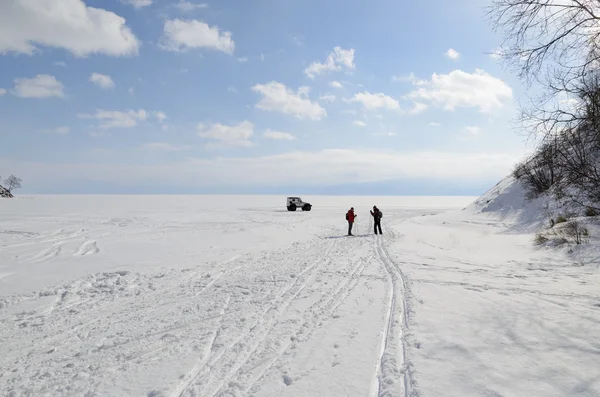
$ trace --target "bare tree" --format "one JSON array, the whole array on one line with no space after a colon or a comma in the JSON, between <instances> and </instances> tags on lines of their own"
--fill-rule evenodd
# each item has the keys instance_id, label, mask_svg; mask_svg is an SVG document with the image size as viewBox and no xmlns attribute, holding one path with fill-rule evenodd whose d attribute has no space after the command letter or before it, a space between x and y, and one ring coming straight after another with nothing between
<instances>
[{"instance_id":1,"label":"bare tree","mask_svg":"<svg viewBox=\"0 0 600 397\"><path fill-rule=\"evenodd\" d=\"M528 84L538 83L544 90L540 96L531 100L522 110L522 120L534 137L542 136L546 137L554 135L566 125L581 120L581 109L578 105L577 92L584 77L600 68L600 2L596 0L493 0L489 12L495 30L504 32L505 40L499 55Z\"/></svg>"},{"instance_id":2,"label":"bare tree","mask_svg":"<svg viewBox=\"0 0 600 397\"><path fill-rule=\"evenodd\" d=\"M4 181L4 185L6 189L11 194L14 189L21 188L21 185L22 179L17 177L13 175L11 175Z\"/></svg>"},{"instance_id":3,"label":"bare tree","mask_svg":"<svg viewBox=\"0 0 600 397\"><path fill-rule=\"evenodd\" d=\"M490 12L495 29L504 31L505 41L500 56L517 70L519 76L529 84L537 84L542 87L544 93L522 109L521 120L534 138L542 137L535 155L515 169L514 176L521 180L532 198L549 190L558 198L594 210L600 209L600 0L493 0Z\"/></svg>"},{"instance_id":4,"label":"bare tree","mask_svg":"<svg viewBox=\"0 0 600 397\"><path fill-rule=\"evenodd\" d=\"M600 5L597 0L493 0L489 13L496 30L503 30L506 39L499 55L519 69L519 76L530 81L546 75L543 71L562 71L561 75L565 76L572 72L578 73L598 66L598 52L594 50L600 40Z\"/></svg>"}]
</instances>

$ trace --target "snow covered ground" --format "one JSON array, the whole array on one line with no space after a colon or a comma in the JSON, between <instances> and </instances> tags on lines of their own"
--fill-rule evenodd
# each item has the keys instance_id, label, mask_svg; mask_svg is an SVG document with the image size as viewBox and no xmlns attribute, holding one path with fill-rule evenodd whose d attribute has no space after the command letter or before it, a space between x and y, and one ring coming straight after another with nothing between
<instances>
[{"instance_id":1,"label":"snow covered ground","mask_svg":"<svg viewBox=\"0 0 600 397\"><path fill-rule=\"evenodd\" d=\"M287 212L282 197L234 196L35 196L0 201L0 395L8 396L415 396L600 396L600 302L597 239L585 248L534 249L532 227L523 227L525 218L514 205L519 192L507 183L463 210L475 198L302 197L313 204L313 212ZM384 236L373 236L368 211L375 204L382 209ZM352 205L357 211L356 237L347 237L344 213Z\"/></svg>"}]
</instances>

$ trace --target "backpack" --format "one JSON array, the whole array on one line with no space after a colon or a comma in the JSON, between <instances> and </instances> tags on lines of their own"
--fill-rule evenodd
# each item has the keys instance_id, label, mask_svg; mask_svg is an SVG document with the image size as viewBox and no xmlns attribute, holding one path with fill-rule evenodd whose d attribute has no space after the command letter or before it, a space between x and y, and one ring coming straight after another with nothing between
<instances>
[{"instance_id":1,"label":"backpack","mask_svg":"<svg viewBox=\"0 0 600 397\"><path fill-rule=\"evenodd\" d=\"M383 214L380 210L379 212L379 218L382 218L383 216Z\"/></svg>"},{"instance_id":2,"label":"backpack","mask_svg":"<svg viewBox=\"0 0 600 397\"><path fill-rule=\"evenodd\" d=\"M345 216L346 220L349 220L349 216L347 212Z\"/></svg>"}]
</instances>

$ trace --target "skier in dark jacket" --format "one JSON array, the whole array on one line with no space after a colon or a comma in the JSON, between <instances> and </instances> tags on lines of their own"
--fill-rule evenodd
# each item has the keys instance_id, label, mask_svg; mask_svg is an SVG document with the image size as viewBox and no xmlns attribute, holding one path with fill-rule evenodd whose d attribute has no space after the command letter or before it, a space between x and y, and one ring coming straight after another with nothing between
<instances>
[{"instance_id":1,"label":"skier in dark jacket","mask_svg":"<svg viewBox=\"0 0 600 397\"><path fill-rule=\"evenodd\" d=\"M377 234L379 229L379 234L384 234L382 233L381 224L382 212L375 206L373 206L373 211L369 211L373 217L374 221L374 233Z\"/></svg>"},{"instance_id":2,"label":"skier in dark jacket","mask_svg":"<svg viewBox=\"0 0 600 397\"><path fill-rule=\"evenodd\" d=\"M348 222L348 236L352 236L352 229L354 221L357 215L354 213L354 209L353 207L347 212L346 217L346 218Z\"/></svg>"}]
</instances>

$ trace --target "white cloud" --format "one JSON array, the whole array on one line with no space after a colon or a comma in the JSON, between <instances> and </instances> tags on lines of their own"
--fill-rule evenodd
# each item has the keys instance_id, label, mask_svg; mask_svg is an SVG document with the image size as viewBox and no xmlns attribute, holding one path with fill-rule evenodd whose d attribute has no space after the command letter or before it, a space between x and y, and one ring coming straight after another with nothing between
<instances>
[{"instance_id":1,"label":"white cloud","mask_svg":"<svg viewBox=\"0 0 600 397\"><path fill-rule=\"evenodd\" d=\"M57 61L59 62L54 62L53 65L57 66L66 67L67 67L67 66L66 62L62 61Z\"/></svg>"},{"instance_id":2,"label":"white cloud","mask_svg":"<svg viewBox=\"0 0 600 397\"><path fill-rule=\"evenodd\" d=\"M461 70L455 70L447 74L433 74L431 80L418 84L418 88L409 94L409 98L428 101L448 111L452 111L459 107L474 107L479 108L481 112L489 112L496 108L501 108L511 101L513 95L511 87L501 80L477 68L474 74L468 73Z\"/></svg>"},{"instance_id":3,"label":"white cloud","mask_svg":"<svg viewBox=\"0 0 600 397\"><path fill-rule=\"evenodd\" d=\"M189 2L190 1L180 1L180 2L174 5L178 9L183 12L191 12L197 9L203 9L208 7L208 4L201 3L201 4Z\"/></svg>"},{"instance_id":4,"label":"white cloud","mask_svg":"<svg viewBox=\"0 0 600 397\"><path fill-rule=\"evenodd\" d=\"M238 62L243 63L247 62L248 60L248 58L246 57L241 57L237 58Z\"/></svg>"},{"instance_id":5,"label":"white cloud","mask_svg":"<svg viewBox=\"0 0 600 397\"><path fill-rule=\"evenodd\" d=\"M477 126L468 126L465 128L468 133L472 135L477 135L481 133L481 128Z\"/></svg>"},{"instance_id":6,"label":"white cloud","mask_svg":"<svg viewBox=\"0 0 600 397\"><path fill-rule=\"evenodd\" d=\"M144 121L148 118L148 114L145 110L141 109L136 111L130 110L124 112L118 111L97 110L95 114L79 114L78 117L82 119L95 119L101 121L99 127L104 129L117 128L129 128L137 126L139 121Z\"/></svg>"},{"instance_id":7,"label":"white cloud","mask_svg":"<svg viewBox=\"0 0 600 397\"><path fill-rule=\"evenodd\" d=\"M0 159L0 168L9 168L31 183L41 187L49 186L57 180L72 182L84 180L90 183L104 181L131 185L166 179L177 185L193 187L223 185L233 186L240 185L289 185L291 174L296 185L319 185L324 186L335 184L377 182L405 179L465 180L490 182L498 180L510 173L515 162L521 158L521 153L474 152L413 151L401 152L367 149L362 150L342 149L330 149L312 152L298 151L262 157L225 157L189 159L175 163L143 164L134 165L127 162L120 164L109 163L103 164L95 162L86 164L32 163Z\"/></svg>"},{"instance_id":8,"label":"white cloud","mask_svg":"<svg viewBox=\"0 0 600 397\"><path fill-rule=\"evenodd\" d=\"M222 31L216 26L210 26L203 22L196 20L185 20L176 19L166 21L164 27L164 34L161 43L162 48L172 51L183 51L195 48L207 48L223 52L229 54L233 54L235 46L231 32Z\"/></svg>"},{"instance_id":9,"label":"white cloud","mask_svg":"<svg viewBox=\"0 0 600 397\"><path fill-rule=\"evenodd\" d=\"M327 116L327 111L317 103L311 101L306 97L308 93L308 87L301 87L297 93L285 86L284 84L273 81L266 84L259 84L252 87L252 90L263 95L261 99L257 104L256 107L263 110L279 112L290 115L300 119L320 120L322 118Z\"/></svg>"},{"instance_id":10,"label":"white cloud","mask_svg":"<svg viewBox=\"0 0 600 397\"><path fill-rule=\"evenodd\" d=\"M265 61L265 56L262 52L259 57L258 55L258 59L261 61Z\"/></svg>"},{"instance_id":11,"label":"white cloud","mask_svg":"<svg viewBox=\"0 0 600 397\"><path fill-rule=\"evenodd\" d=\"M305 73L312 79L317 75L330 71L339 71L344 68L349 69L355 69L354 58L355 49L345 50L338 46L334 48L333 52L329 54L325 63L314 62L305 69Z\"/></svg>"},{"instance_id":12,"label":"white cloud","mask_svg":"<svg viewBox=\"0 0 600 397\"><path fill-rule=\"evenodd\" d=\"M319 100L325 102L332 102L336 101L336 97L335 95L327 94L329 95L324 95L319 97Z\"/></svg>"},{"instance_id":13,"label":"white cloud","mask_svg":"<svg viewBox=\"0 0 600 397\"><path fill-rule=\"evenodd\" d=\"M505 51L500 47L496 47L489 55L489 57L495 60L501 59Z\"/></svg>"},{"instance_id":14,"label":"white cloud","mask_svg":"<svg viewBox=\"0 0 600 397\"><path fill-rule=\"evenodd\" d=\"M38 75L33 78L21 78L15 79L15 85L13 92L16 96L24 98L40 98L57 97L61 98L65 96L63 92L64 85L53 76L49 75Z\"/></svg>"},{"instance_id":15,"label":"white cloud","mask_svg":"<svg viewBox=\"0 0 600 397\"><path fill-rule=\"evenodd\" d=\"M210 125L200 124L197 126L198 136L216 141L205 146L208 148L215 148L227 146L249 147L255 145L250 140L254 132L254 128L252 123L247 120L236 125L230 126L224 125L219 123Z\"/></svg>"},{"instance_id":16,"label":"white cloud","mask_svg":"<svg viewBox=\"0 0 600 397\"><path fill-rule=\"evenodd\" d=\"M89 81L104 89L111 89L115 87L115 83L114 82L110 76L97 73L92 73L91 77L90 75Z\"/></svg>"},{"instance_id":17,"label":"white cloud","mask_svg":"<svg viewBox=\"0 0 600 397\"><path fill-rule=\"evenodd\" d=\"M427 105L419 102L415 102L412 107L408 110L408 113L413 114L417 114L421 113L427 109L428 107Z\"/></svg>"},{"instance_id":18,"label":"white cloud","mask_svg":"<svg viewBox=\"0 0 600 397\"><path fill-rule=\"evenodd\" d=\"M450 59L453 60L457 60L460 58L461 54L457 51L451 48L444 54Z\"/></svg>"},{"instance_id":19,"label":"white cloud","mask_svg":"<svg viewBox=\"0 0 600 397\"><path fill-rule=\"evenodd\" d=\"M65 49L80 57L98 53L112 56L133 55L137 54L140 44L138 40L125 23L125 19L114 13L100 8L87 7L82 0L2 0L0 4L0 54L11 52L20 53L31 55L38 50L38 45Z\"/></svg>"},{"instance_id":20,"label":"white cloud","mask_svg":"<svg viewBox=\"0 0 600 397\"><path fill-rule=\"evenodd\" d=\"M69 133L70 132L70 128L68 127L58 127L58 128L42 130L41 132L43 133L50 134L64 135Z\"/></svg>"},{"instance_id":21,"label":"white cloud","mask_svg":"<svg viewBox=\"0 0 600 397\"><path fill-rule=\"evenodd\" d=\"M154 115L159 122L159 123L163 124L166 119L167 119L167 116L164 112L160 111L156 111L158 112L154 112Z\"/></svg>"},{"instance_id":22,"label":"white cloud","mask_svg":"<svg viewBox=\"0 0 600 397\"><path fill-rule=\"evenodd\" d=\"M365 127L368 125L364 122L359 120L355 120L354 122L353 120L353 124L360 127Z\"/></svg>"},{"instance_id":23,"label":"white cloud","mask_svg":"<svg viewBox=\"0 0 600 397\"><path fill-rule=\"evenodd\" d=\"M393 132L381 132L379 133L373 133L370 135L375 136L383 136L392 137L397 135L397 133Z\"/></svg>"},{"instance_id":24,"label":"white cloud","mask_svg":"<svg viewBox=\"0 0 600 397\"><path fill-rule=\"evenodd\" d=\"M123 4L127 4L132 6L136 9L140 9L152 5L153 1L151 0L121 0Z\"/></svg>"},{"instance_id":25,"label":"white cloud","mask_svg":"<svg viewBox=\"0 0 600 397\"><path fill-rule=\"evenodd\" d=\"M90 137L97 138L102 138L111 136L112 134L106 131L93 131L89 133Z\"/></svg>"},{"instance_id":26,"label":"white cloud","mask_svg":"<svg viewBox=\"0 0 600 397\"><path fill-rule=\"evenodd\" d=\"M2 96L6 94L7 93L6 89L4 89L0 88L0 96Z\"/></svg>"},{"instance_id":27,"label":"white cloud","mask_svg":"<svg viewBox=\"0 0 600 397\"><path fill-rule=\"evenodd\" d=\"M295 140L296 138L295 136L289 133L276 131L268 130L264 132L263 137L270 139L277 140Z\"/></svg>"},{"instance_id":28,"label":"white cloud","mask_svg":"<svg viewBox=\"0 0 600 397\"><path fill-rule=\"evenodd\" d=\"M231 86L228 86L227 91L230 93L237 93L238 91L235 87Z\"/></svg>"},{"instance_id":29,"label":"white cloud","mask_svg":"<svg viewBox=\"0 0 600 397\"><path fill-rule=\"evenodd\" d=\"M343 86L342 83L341 83L337 81L332 81L329 83L329 87L330 85L331 87L340 89L344 87Z\"/></svg>"},{"instance_id":30,"label":"white cloud","mask_svg":"<svg viewBox=\"0 0 600 397\"><path fill-rule=\"evenodd\" d=\"M393 75L392 77L392 81L395 82L410 82L414 83L418 81L418 80L414 74L414 73L411 72L408 76L402 75Z\"/></svg>"},{"instance_id":31,"label":"white cloud","mask_svg":"<svg viewBox=\"0 0 600 397\"><path fill-rule=\"evenodd\" d=\"M146 143L141 146L141 150L151 150L174 151L182 151L191 149L191 146L187 145L174 145L169 143L163 142L149 142L151 143Z\"/></svg>"},{"instance_id":32,"label":"white cloud","mask_svg":"<svg viewBox=\"0 0 600 397\"><path fill-rule=\"evenodd\" d=\"M438 122L431 122L430 121L429 126L436 127L440 127L442 124Z\"/></svg>"},{"instance_id":33,"label":"white cloud","mask_svg":"<svg viewBox=\"0 0 600 397\"><path fill-rule=\"evenodd\" d=\"M133 96L135 92L133 87L130 87L128 90L129 94L132 96Z\"/></svg>"},{"instance_id":34,"label":"white cloud","mask_svg":"<svg viewBox=\"0 0 600 397\"><path fill-rule=\"evenodd\" d=\"M399 109L400 105L398 101L391 97L387 96L382 93L372 94L366 91L365 92L356 94L349 102L358 102L362 103L365 108L370 111L375 110L382 108L387 109Z\"/></svg>"}]
</instances>

